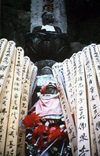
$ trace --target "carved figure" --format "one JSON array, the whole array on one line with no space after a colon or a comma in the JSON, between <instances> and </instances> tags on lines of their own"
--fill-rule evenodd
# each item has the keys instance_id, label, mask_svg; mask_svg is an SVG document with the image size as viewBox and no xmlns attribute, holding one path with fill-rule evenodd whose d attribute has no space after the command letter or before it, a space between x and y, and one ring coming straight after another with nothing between
<instances>
[{"instance_id":1,"label":"carved figure","mask_svg":"<svg viewBox=\"0 0 100 156\"><path fill-rule=\"evenodd\" d=\"M59 27L55 26L53 26L54 21L54 17L53 13L49 12L44 12L41 17L42 19L42 26L38 26L34 28L33 29L32 33L42 31L43 32L47 31L48 32L52 32L61 33L61 29Z\"/></svg>"},{"instance_id":2,"label":"carved figure","mask_svg":"<svg viewBox=\"0 0 100 156\"><path fill-rule=\"evenodd\" d=\"M42 15L42 20L43 24L42 26L38 26L34 28L33 29L32 33L27 33L26 37L26 41L25 46L26 44L25 51L26 55L31 56L33 62L45 59L50 59L58 61L60 61L64 60L65 57L66 59L66 53L68 53L70 48L69 45L68 41L67 34L62 33L60 28L56 26L53 25L54 19L54 17L52 13L50 12L44 12ZM68 54L67 55L68 57Z\"/></svg>"},{"instance_id":3,"label":"carved figure","mask_svg":"<svg viewBox=\"0 0 100 156\"><path fill-rule=\"evenodd\" d=\"M60 105L59 96L59 90L56 85L55 83L50 82L48 83L41 88L40 93L38 93L39 99L31 109L31 113L33 109L36 114L40 114L40 116L56 115L62 115L62 110Z\"/></svg>"},{"instance_id":4,"label":"carved figure","mask_svg":"<svg viewBox=\"0 0 100 156\"><path fill-rule=\"evenodd\" d=\"M29 115L28 115L24 118L22 122L25 127L32 130L31 131L29 135L29 132L27 133L26 142L29 145L27 146L31 146L32 152L33 156L36 152L36 155L40 154L41 156L43 155L50 154L55 155L55 154L66 155L66 152L69 141L68 139L67 130L64 122L63 119L62 111L59 99L59 90L55 82L49 82L43 86L42 87L40 91L40 93L38 93L39 99L33 106L29 111ZM55 152L52 147L52 146L56 148L57 148L58 151ZM57 142L59 141L60 140L59 146ZM64 147L63 148L62 150L58 150L62 148L60 147ZM66 143L66 147L65 145ZM64 148L65 146L65 150ZM30 150L29 152L31 152ZM49 150L49 153L48 152Z\"/></svg>"}]
</instances>

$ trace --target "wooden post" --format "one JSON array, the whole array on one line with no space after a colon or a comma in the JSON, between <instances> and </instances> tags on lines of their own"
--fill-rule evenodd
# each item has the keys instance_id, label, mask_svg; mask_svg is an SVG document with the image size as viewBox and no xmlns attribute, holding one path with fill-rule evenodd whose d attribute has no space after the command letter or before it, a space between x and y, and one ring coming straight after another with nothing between
<instances>
[{"instance_id":1,"label":"wooden post","mask_svg":"<svg viewBox=\"0 0 100 156\"><path fill-rule=\"evenodd\" d=\"M18 47L17 50L16 62L15 67L14 78L12 91L11 104L9 116L8 129L7 136L6 145L5 152L5 156L7 156L11 155L16 156L17 145L18 131L19 120L20 106L21 91L22 87L22 72L23 62L23 58L24 52L22 48Z\"/></svg>"},{"instance_id":2,"label":"wooden post","mask_svg":"<svg viewBox=\"0 0 100 156\"><path fill-rule=\"evenodd\" d=\"M8 119L10 107L11 96L12 92L13 76L14 76L13 74L14 70L15 58L16 52L16 48L14 52L15 53L13 58L12 59L11 64L9 70L7 74L6 83L5 82L4 87L2 91L2 94L0 94L0 108L1 106L0 113L0 137L1 135L0 140L0 156L4 156L4 154L6 139L7 131Z\"/></svg>"},{"instance_id":3,"label":"wooden post","mask_svg":"<svg viewBox=\"0 0 100 156\"><path fill-rule=\"evenodd\" d=\"M54 64L52 70L53 68L53 73L56 80L58 86L60 90L60 94L59 96L61 104L62 109L64 116L66 126L68 133L68 135L71 146L73 156L77 156L77 138L76 131L73 119L72 120L72 115L70 109L67 97L66 98L66 94L64 90L64 89L61 79L59 72L60 74L59 68L59 64Z\"/></svg>"},{"instance_id":4,"label":"wooden post","mask_svg":"<svg viewBox=\"0 0 100 156\"><path fill-rule=\"evenodd\" d=\"M86 47L83 50L84 54L84 58L85 70L86 74L87 88L88 95L89 107L90 107L93 120L94 129L96 138L97 148L98 155L100 156L100 142L99 144L100 140L100 125L99 127L100 123L100 101L98 89L96 78L96 75L94 69L93 63L91 59L90 54L91 51L89 47L90 46ZM91 131L90 132L91 134Z\"/></svg>"}]
</instances>

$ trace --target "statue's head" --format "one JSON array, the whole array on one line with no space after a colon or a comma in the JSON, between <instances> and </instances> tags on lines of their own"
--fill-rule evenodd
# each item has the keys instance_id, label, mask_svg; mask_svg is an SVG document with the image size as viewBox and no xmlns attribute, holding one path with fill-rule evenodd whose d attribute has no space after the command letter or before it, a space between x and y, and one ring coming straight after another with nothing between
<instances>
[{"instance_id":1,"label":"statue's head","mask_svg":"<svg viewBox=\"0 0 100 156\"><path fill-rule=\"evenodd\" d=\"M41 70L40 73L41 75L45 75L52 74L52 68L48 66L44 66Z\"/></svg>"},{"instance_id":2,"label":"statue's head","mask_svg":"<svg viewBox=\"0 0 100 156\"><path fill-rule=\"evenodd\" d=\"M52 12L44 12L42 15L42 21L43 25L49 24L53 24L54 22L54 16Z\"/></svg>"},{"instance_id":3,"label":"statue's head","mask_svg":"<svg viewBox=\"0 0 100 156\"><path fill-rule=\"evenodd\" d=\"M59 90L56 84L57 83L52 82L50 82L48 83L42 87L40 91L42 95L43 94L56 94L60 91Z\"/></svg>"}]
</instances>

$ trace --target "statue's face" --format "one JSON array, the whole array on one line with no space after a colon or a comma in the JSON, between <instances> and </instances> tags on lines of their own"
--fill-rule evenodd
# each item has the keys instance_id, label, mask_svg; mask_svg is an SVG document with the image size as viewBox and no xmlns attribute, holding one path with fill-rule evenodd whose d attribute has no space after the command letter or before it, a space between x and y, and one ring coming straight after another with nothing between
<instances>
[{"instance_id":1,"label":"statue's face","mask_svg":"<svg viewBox=\"0 0 100 156\"><path fill-rule=\"evenodd\" d=\"M56 87L55 87L51 85L47 86L46 90L46 94L56 94L57 92L57 91Z\"/></svg>"}]
</instances>

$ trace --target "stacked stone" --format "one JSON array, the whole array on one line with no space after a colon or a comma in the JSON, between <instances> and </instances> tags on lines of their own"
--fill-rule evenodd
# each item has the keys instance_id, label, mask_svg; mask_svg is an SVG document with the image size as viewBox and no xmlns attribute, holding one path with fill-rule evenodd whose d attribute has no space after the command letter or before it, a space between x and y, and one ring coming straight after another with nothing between
<instances>
[{"instance_id":1,"label":"stacked stone","mask_svg":"<svg viewBox=\"0 0 100 156\"><path fill-rule=\"evenodd\" d=\"M60 95L59 95L66 125L68 133L69 140L71 145L72 151L73 156L79 156L83 155L88 156L92 156L96 155L100 156L100 45L92 44L83 49L83 50L76 53L72 55L73 56L69 59L64 60L62 63L58 63L54 64L52 68L54 76L60 90ZM73 114L74 114L74 119L76 120L73 120L72 115Z\"/></svg>"},{"instance_id":2,"label":"stacked stone","mask_svg":"<svg viewBox=\"0 0 100 156\"><path fill-rule=\"evenodd\" d=\"M0 42L0 156L14 156L18 154L20 155L24 155L25 135L25 131L23 132L20 127L19 123L23 116L27 114L30 99L32 92L32 88L34 87L34 83L36 78L37 69L35 65L30 60L28 57L24 57L24 50L20 47L15 48L17 47L14 41L8 41L5 39L1 39Z\"/></svg>"}]
</instances>

